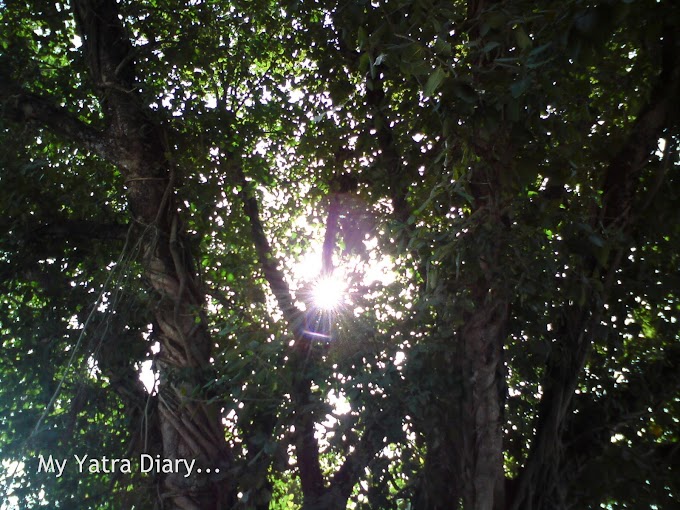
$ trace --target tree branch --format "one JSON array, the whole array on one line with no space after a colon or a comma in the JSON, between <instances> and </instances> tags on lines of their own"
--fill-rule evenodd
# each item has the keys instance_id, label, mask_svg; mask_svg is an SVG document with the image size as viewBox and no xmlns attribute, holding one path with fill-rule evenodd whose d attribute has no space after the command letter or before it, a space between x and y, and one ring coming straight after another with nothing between
<instances>
[{"instance_id":1,"label":"tree branch","mask_svg":"<svg viewBox=\"0 0 680 510\"><path fill-rule=\"evenodd\" d=\"M671 107L680 92L680 50L678 46L678 38L673 27L666 26L664 32L664 37L662 49L662 69L656 84L651 93L651 100L638 116L623 148L611 162L606 172L603 188L603 204L599 218L604 227L618 226L623 228L633 221L632 214L633 198L636 190L637 178L648 162L650 157L657 148L658 141L666 124Z\"/></svg>"},{"instance_id":2,"label":"tree branch","mask_svg":"<svg viewBox=\"0 0 680 510\"><path fill-rule=\"evenodd\" d=\"M305 508L314 507L324 492L324 482L320 464L318 441L315 437L314 416L308 411L312 404L311 379L308 365L311 360L313 345L305 333L304 313L295 306L290 290L283 273L278 267L273 251L266 237L260 217L257 200L252 193L250 184L246 179L242 168L239 163L235 169L245 212L250 221L252 237L263 273L294 336L296 348L290 355L290 365L294 375L291 394L295 407L295 422L296 430L294 440L299 472L305 504Z\"/></svg>"},{"instance_id":3,"label":"tree branch","mask_svg":"<svg viewBox=\"0 0 680 510\"><path fill-rule=\"evenodd\" d=\"M114 164L118 163L117 155L107 134L99 131L80 120L65 108L57 106L55 100L29 92L12 82L10 78L2 73L0 77L0 116L13 122L31 125L46 129L53 134L79 146Z\"/></svg>"},{"instance_id":4,"label":"tree branch","mask_svg":"<svg viewBox=\"0 0 680 510\"><path fill-rule=\"evenodd\" d=\"M258 201L251 191L251 186L247 180L240 164L236 164L234 168L240 188L240 196L243 202L244 211L250 222L252 239L255 246L256 252L266 280L269 285L286 320L291 328L296 340L303 337L304 323L302 311L295 306L293 298L283 273L278 267L277 261L270 244L266 237L260 217Z\"/></svg>"},{"instance_id":5,"label":"tree branch","mask_svg":"<svg viewBox=\"0 0 680 510\"><path fill-rule=\"evenodd\" d=\"M384 168L390 175L395 177L389 187L389 197L392 201L394 216L399 222L406 224L411 214L411 209L406 199L411 182L403 182L404 176L404 166L394 140L394 135L384 110L388 107L382 79L379 74L373 78L367 75L366 80L372 82L366 88L365 98L366 104L371 111L373 118L372 125L376 132L375 138L380 152L379 159ZM350 68L357 66L361 53L351 49L347 46L341 33L337 33L338 49L339 56L345 60Z\"/></svg>"},{"instance_id":6,"label":"tree branch","mask_svg":"<svg viewBox=\"0 0 680 510\"><path fill-rule=\"evenodd\" d=\"M380 159L386 171L394 178L390 185L390 196L394 210L395 219L406 225L411 214L411 210L406 198L411 184L410 179L405 182L405 169L395 144L393 132L389 125L389 121L383 111L386 107L386 97L381 78L377 77L372 80L374 86L367 88L366 97L366 102L373 111L374 127L377 133L377 139L380 152Z\"/></svg>"},{"instance_id":7,"label":"tree branch","mask_svg":"<svg viewBox=\"0 0 680 510\"><path fill-rule=\"evenodd\" d=\"M519 477L517 493L510 508L514 510L521 508L545 508L556 503L551 498L558 497L557 486L561 483L562 449L560 440L563 436L565 424L579 378L592 344L594 331L601 317L600 303L605 299L610 289L613 275L618 268L624 249L623 245L607 260L605 270L598 269L598 263L592 256L586 259L584 272L600 280L604 286L598 297L592 287L588 289L590 296L585 305L575 305L565 312L556 336L557 341L548 360L544 383L544 391L536 421L536 432L528 459ZM591 224L594 229L602 229L612 238L613 230L625 234L635 222L640 212L633 207L640 174L655 150L657 142L666 126L673 102L680 91L680 53L673 30L665 30L662 51L662 70L653 89L650 100L635 121L623 149L611 160L604 178L602 206L593 216ZM537 487L542 489L536 493L531 490Z\"/></svg>"},{"instance_id":8,"label":"tree branch","mask_svg":"<svg viewBox=\"0 0 680 510\"><path fill-rule=\"evenodd\" d=\"M393 418L401 419L388 409L381 412L376 416L373 422L367 426L361 438L352 451L346 458L342 465L332 478L329 491L335 498L341 498L345 502L350 496L354 485L358 483L366 468L375 456L379 452L386 446L384 440L385 435L382 431L386 428L385 423Z\"/></svg>"},{"instance_id":9,"label":"tree branch","mask_svg":"<svg viewBox=\"0 0 680 510\"><path fill-rule=\"evenodd\" d=\"M326 224L326 230L322 252L322 274L332 274L333 270L333 254L335 249L337 236L339 228L338 221L340 204L339 203L339 198L337 193L333 193L330 198L330 202L328 208L328 212Z\"/></svg>"},{"instance_id":10,"label":"tree branch","mask_svg":"<svg viewBox=\"0 0 680 510\"><path fill-rule=\"evenodd\" d=\"M680 345L676 343L669 346L663 359L649 362L630 376L626 384L616 389L608 391L604 398L579 406L579 413L573 416L569 422L564 434L566 449L564 464L570 466L569 472L576 476L584 467L584 459L592 459L602 453L605 449L612 446L611 437L620 428L644 415L650 414L649 408L655 409L674 397L680 389L680 372L677 368L680 364Z\"/></svg>"}]
</instances>

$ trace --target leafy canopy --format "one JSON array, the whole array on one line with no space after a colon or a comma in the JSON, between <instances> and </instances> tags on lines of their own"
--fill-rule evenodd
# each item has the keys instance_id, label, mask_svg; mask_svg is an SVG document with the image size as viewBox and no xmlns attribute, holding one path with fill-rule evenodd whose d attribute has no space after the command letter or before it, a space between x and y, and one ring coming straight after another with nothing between
<instances>
[{"instance_id":1,"label":"leafy canopy","mask_svg":"<svg viewBox=\"0 0 680 510\"><path fill-rule=\"evenodd\" d=\"M153 508L159 479L139 473L38 474L38 454L70 459L73 454L125 458L138 451L163 452L157 392L147 392L137 378L142 367L165 376L157 352L161 296L146 262L150 244L130 203L134 182L106 138L119 97L133 97L146 124L157 130L163 164L173 172L173 206L181 222L183 256L200 284L198 302L189 306L209 334L210 363L167 373L171 384L198 369L200 382L183 396L216 407L234 461L229 471L240 508L298 508L313 494L305 466L311 462L345 508L436 508L437 495L472 483L456 469L458 441L471 422L480 443L488 443L479 423L478 391L494 392L501 449L506 508L532 500L585 508L676 508L678 495L679 343L678 107L680 52L674 32L680 13L674 1L471 2L426 0L315 2L171 1L113 2L131 49L118 68L134 86L129 90L96 81L88 52L94 46L72 2L0 1L0 335L0 454L7 507ZM331 308L314 301L315 278L334 269L345 278L345 295ZM479 391L474 379L488 374L494 388ZM302 449L301 426L314 432ZM478 336L485 350L468 350Z\"/></svg>"}]
</instances>

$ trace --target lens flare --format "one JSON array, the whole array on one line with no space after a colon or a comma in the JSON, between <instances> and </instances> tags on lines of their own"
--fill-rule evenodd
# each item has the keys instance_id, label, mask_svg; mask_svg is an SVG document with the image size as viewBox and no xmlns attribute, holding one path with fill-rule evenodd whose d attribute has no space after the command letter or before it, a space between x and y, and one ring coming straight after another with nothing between
<instances>
[{"instance_id":1,"label":"lens flare","mask_svg":"<svg viewBox=\"0 0 680 510\"><path fill-rule=\"evenodd\" d=\"M342 303L346 289L346 285L345 281L336 275L330 275L319 278L315 283L312 290L312 302L315 307L322 310L330 311L338 308Z\"/></svg>"}]
</instances>

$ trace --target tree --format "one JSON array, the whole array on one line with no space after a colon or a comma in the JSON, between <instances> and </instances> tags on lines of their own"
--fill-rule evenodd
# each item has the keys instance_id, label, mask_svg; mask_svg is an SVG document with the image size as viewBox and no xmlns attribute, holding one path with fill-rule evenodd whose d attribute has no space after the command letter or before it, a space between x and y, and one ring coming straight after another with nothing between
<instances>
[{"instance_id":1,"label":"tree","mask_svg":"<svg viewBox=\"0 0 680 510\"><path fill-rule=\"evenodd\" d=\"M680 76L679 8L671 1L532 2L517 0L338 2L152 2L8 0L0 4L0 134L2 138L0 268L2 457L7 505L94 508L251 509L450 509L676 508L680 491L677 423L680 415L678 160ZM318 307L310 290L318 279L344 277L347 294L333 311ZM319 245L319 275L294 269ZM71 460L61 476L44 472L48 457ZM158 376L157 387L148 391L137 376L143 364ZM156 469L141 469L142 458L157 459Z\"/></svg>"}]
</instances>

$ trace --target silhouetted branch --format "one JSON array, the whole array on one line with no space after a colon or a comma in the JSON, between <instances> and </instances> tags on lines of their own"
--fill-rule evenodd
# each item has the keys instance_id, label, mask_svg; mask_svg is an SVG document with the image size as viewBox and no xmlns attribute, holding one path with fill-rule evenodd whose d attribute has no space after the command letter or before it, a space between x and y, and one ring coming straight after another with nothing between
<instances>
[{"instance_id":1,"label":"silhouetted branch","mask_svg":"<svg viewBox=\"0 0 680 510\"><path fill-rule=\"evenodd\" d=\"M56 136L63 138L66 142L73 143L85 149L114 164L118 162L117 153L106 133L100 132L79 119L65 108L56 105L57 101L51 98L35 94L25 90L12 81L9 77L2 73L0 77L0 116L13 122L26 124L46 129Z\"/></svg>"},{"instance_id":2,"label":"silhouetted branch","mask_svg":"<svg viewBox=\"0 0 680 510\"><path fill-rule=\"evenodd\" d=\"M241 188L240 195L246 215L250 222L252 238L264 276L269 285L286 320L293 331L295 338L301 337L303 328L302 312L295 306L290 289L283 273L278 267L278 262L266 237L260 217L258 202L252 191L241 166L237 165L235 169L238 181Z\"/></svg>"},{"instance_id":3,"label":"silhouetted branch","mask_svg":"<svg viewBox=\"0 0 680 510\"><path fill-rule=\"evenodd\" d=\"M551 350L544 379L544 391L536 421L536 432L528 459L520 475L517 494L511 506L513 510L524 508L542 508L549 502L549 493L556 490L556 484L564 484L560 472L562 449L560 440L577 383L593 341L594 330L599 323L601 315L600 304L609 292L613 276L618 267L625 247L621 246L609 258L603 271L598 269L599 262L590 257L586 260L584 272L600 279L603 285L599 296L595 296L593 288L588 289L591 298L581 305L574 305L564 312L562 323L556 333L557 342ZM680 53L675 35L669 29L664 33L662 69L648 103L638 116L622 149L610 162L604 180L601 209L595 212L591 224L594 229L602 229L611 236L612 229L625 234L636 221L638 211L634 210L633 204L639 183L639 176L657 147L657 143L665 128L673 103L680 92ZM534 487L543 488L538 495L531 492Z\"/></svg>"}]
</instances>

